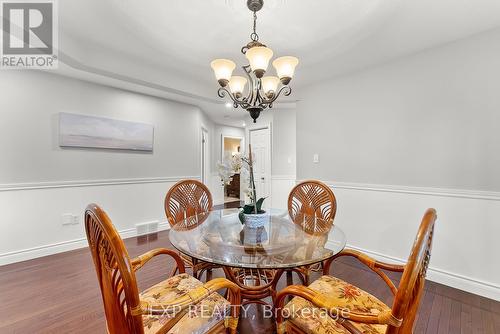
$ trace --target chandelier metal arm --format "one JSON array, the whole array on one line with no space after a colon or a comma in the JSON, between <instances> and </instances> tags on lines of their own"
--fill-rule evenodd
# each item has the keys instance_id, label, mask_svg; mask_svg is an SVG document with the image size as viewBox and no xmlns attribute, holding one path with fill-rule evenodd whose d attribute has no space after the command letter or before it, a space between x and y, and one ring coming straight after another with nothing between
<instances>
[{"instance_id":1,"label":"chandelier metal arm","mask_svg":"<svg viewBox=\"0 0 500 334\"><path fill-rule=\"evenodd\" d=\"M282 93L283 95L284 96L288 96L291 94L292 90L290 86L286 85L287 86L282 86L274 96L269 102L274 102Z\"/></svg>"},{"instance_id":2,"label":"chandelier metal arm","mask_svg":"<svg viewBox=\"0 0 500 334\"><path fill-rule=\"evenodd\" d=\"M275 94L270 98L264 98L262 104L261 102L260 106L269 106L269 108L273 108L273 104L281 95L285 96L289 96L290 95L292 91L291 87L287 86L284 86L280 88L276 94Z\"/></svg>"},{"instance_id":3,"label":"chandelier metal arm","mask_svg":"<svg viewBox=\"0 0 500 334\"><path fill-rule=\"evenodd\" d=\"M221 98L225 98L223 97L229 96L233 102L233 105L236 109L236 107L241 106L244 110L252 105L246 100L248 98L244 98L241 100L237 99L228 89L224 87L220 87L218 90L218 96Z\"/></svg>"},{"instance_id":4,"label":"chandelier metal arm","mask_svg":"<svg viewBox=\"0 0 500 334\"><path fill-rule=\"evenodd\" d=\"M267 98L264 94L263 96L261 88L259 85L260 81L258 81L256 86L254 79L247 73L248 76L251 83L249 93L246 97L239 99L233 94L225 87L220 87L218 90L218 97L223 98L229 96L233 102L235 108L239 106L245 109L257 106L266 109L267 107L272 108L274 103L281 95L285 96L289 96L291 94L292 90L290 86L282 86L271 98ZM243 66L244 69L248 66Z\"/></svg>"}]
</instances>

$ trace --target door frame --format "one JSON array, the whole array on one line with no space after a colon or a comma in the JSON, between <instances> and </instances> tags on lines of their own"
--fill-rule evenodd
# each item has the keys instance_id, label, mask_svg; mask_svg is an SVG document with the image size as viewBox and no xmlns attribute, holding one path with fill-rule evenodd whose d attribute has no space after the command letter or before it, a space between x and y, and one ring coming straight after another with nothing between
<instances>
[{"instance_id":1,"label":"door frame","mask_svg":"<svg viewBox=\"0 0 500 334\"><path fill-rule=\"evenodd\" d=\"M209 131L206 127L202 125L200 129L200 181L206 185L210 184L209 183L210 173L209 163L210 165L210 148ZM204 138L204 133L206 136L205 142L203 142Z\"/></svg>"},{"instance_id":2,"label":"door frame","mask_svg":"<svg viewBox=\"0 0 500 334\"><path fill-rule=\"evenodd\" d=\"M271 122L266 122L268 123L252 124L245 128L245 135L249 144L251 144L250 136L250 132L253 131L265 129L269 129L270 161L270 174L271 174L269 178L269 197L272 198L272 169L273 147L273 126L272 128L273 123ZM244 150L245 154L248 154L247 149Z\"/></svg>"}]
</instances>

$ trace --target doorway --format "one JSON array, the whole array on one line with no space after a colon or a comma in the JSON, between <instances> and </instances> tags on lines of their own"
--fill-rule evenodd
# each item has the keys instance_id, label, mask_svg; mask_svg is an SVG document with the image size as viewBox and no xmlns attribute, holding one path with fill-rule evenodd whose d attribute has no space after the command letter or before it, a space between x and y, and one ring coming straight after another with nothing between
<instances>
[{"instance_id":1,"label":"doorway","mask_svg":"<svg viewBox=\"0 0 500 334\"><path fill-rule=\"evenodd\" d=\"M222 159L224 160L231 159L235 156L243 153L243 137L226 136L222 135ZM233 175L231 183L224 186L224 203L239 202L241 198L241 185L240 172L239 170Z\"/></svg>"}]
</instances>

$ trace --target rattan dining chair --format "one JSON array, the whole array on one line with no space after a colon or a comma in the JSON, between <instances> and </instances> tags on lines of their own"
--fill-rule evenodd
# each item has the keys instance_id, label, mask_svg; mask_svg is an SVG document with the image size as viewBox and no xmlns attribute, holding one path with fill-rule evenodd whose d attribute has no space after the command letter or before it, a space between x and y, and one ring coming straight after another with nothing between
<instances>
[{"instance_id":1,"label":"rattan dining chair","mask_svg":"<svg viewBox=\"0 0 500 334\"><path fill-rule=\"evenodd\" d=\"M435 209L428 209L422 220L408 260L405 265L398 265L388 264L377 261L362 253L354 250L345 250L333 258L325 262L324 275L308 287L295 285L289 286L278 293L276 299L276 320L279 333L356 334L408 334L413 332L414 324L422 296L426 274L430 258L434 226L437 215ZM349 256L354 257L379 275L388 286L394 296L392 307L388 306L374 296L363 290L346 282L331 276L326 276L329 272L329 267L333 259L341 256ZM398 288L383 270L403 273ZM295 296L285 307L284 303L287 296Z\"/></svg>"},{"instance_id":2,"label":"rattan dining chair","mask_svg":"<svg viewBox=\"0 0 500 334\"><path fill-rule=\"evenodd\" d=\"M104 305L108 334L135 334L166 333L173 334L196 333L219 333L225 329L231 333L236 333L241 299L240 290L235 284L224 278L217 278L204 284L193 277L186 274L183 262L176 252L166 249L155 249L131 260L123 242L106 213L97 204L90 204L85 211L85 228L98 279ZM156 255L168 255L174 259L179 270L180 274L169 278L139 293L135 273ZM227 300L216 292L221 289L227 289Z\"/></svg>"},{"instance_id":3,"label":"rattan dining chair","mask_svg":"<svg viewBox=\"0 0 500 334\"><path fill-rule=\"evenodd\" d=\"M209 190L203 183L196 180L183 180L178 182L170 188L166 195L164 203L165 212L169 223L172 226L186 219L212 210L213 202L211 194ZM204 271L206 273L206 279L210 280L213 269L218 268L218 266L204 262L189 256L180 253L181 258L184 260L186 267L192 268L194 278L200 278Z\"/></svg>"},{"instance_id":4,"label":"rattan dining chair","mask_svg":"<svg viewBox=\"0 0 500 334\"><path fill-rule=\"evenodd\" d=\"M309 233L318 235L322 233L326 234L332 227L337 208L336 198L332 190L325 184L319 181L313 180L307 180L296 185L291 191L288 198L288 209L289 215L294 223L300 225L303 230ZM305 285L309 285L309 279L311 271L322 271L322 264L321 263L311 266L304 266L286 271L289 277L294 270L297 273Z\"/></svg>"}]
</instances>

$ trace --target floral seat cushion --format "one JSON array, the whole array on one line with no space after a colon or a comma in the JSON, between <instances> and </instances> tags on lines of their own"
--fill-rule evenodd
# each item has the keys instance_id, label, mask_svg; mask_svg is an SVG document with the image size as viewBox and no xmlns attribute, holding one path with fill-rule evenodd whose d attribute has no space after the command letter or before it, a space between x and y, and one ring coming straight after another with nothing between
<instances>
[{"instance_id":1,"label":"floral seat cushion","mask_svg":"<svg viewBox=\"0 0 500 334\"><path fill-rule=\"evenodd\" d=\"M343 308L353 311L367 313L371 313L376 315L384 311L390 311L389 307L378 299L365 291L342 280L329 276L323 276L312 283L309 287L325 296L341 309ZM351 333L339 323L334 320L325 312L323 312L301 297L295 297L284 307L284 314L288 315L287 320L306 333L311 334L348 334ZM351 322L362 334L381 334L385 333L387 325L375 325Z\"/></svg>"},{"instance_id":2,"label":"floral seat cushion","mask_svg":"<svg viewBox=\"0 0 500 334\"><path fill-rule=\"evenodd\" d=\"M161 328L169 328L171 324L177 320L167 315L156 316L144 315L143 318L144 331L146 334L153 333L183 334L187 333L198 334L205 333L221 321L223 320L230 307L230 303L216 292L209 296L190 308L174 326L167 331ZM184 295L188 292L204 284L188 274L181 274L172 277L149 288L140 294L141 301L157 304L167 304Z\"/></svg>"}]
</instances>

